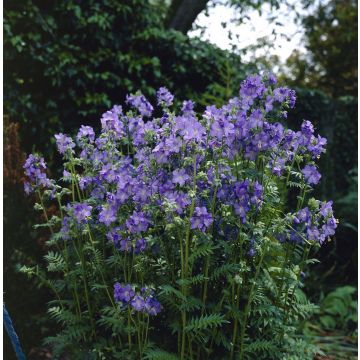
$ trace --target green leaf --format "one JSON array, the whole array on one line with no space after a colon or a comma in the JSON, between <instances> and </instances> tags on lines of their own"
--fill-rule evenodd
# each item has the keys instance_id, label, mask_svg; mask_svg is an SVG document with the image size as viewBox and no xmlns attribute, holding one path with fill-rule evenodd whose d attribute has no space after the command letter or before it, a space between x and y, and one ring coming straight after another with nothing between
<instances>
[{"instance_id":1,"label":"green leaf","mask_svg":"<svg viewBox=\"0 0 360 360\"><path fill-rule=\"evenodd\" d=\"M203 315L199 317L193 318L189 321L188 325L185 328L186 331L191 332L195 332L210 329L221 326L222 324L229 323L228 321L224 319L224 315L216 313L208 315Z\"/></svg>"}]
</instances>

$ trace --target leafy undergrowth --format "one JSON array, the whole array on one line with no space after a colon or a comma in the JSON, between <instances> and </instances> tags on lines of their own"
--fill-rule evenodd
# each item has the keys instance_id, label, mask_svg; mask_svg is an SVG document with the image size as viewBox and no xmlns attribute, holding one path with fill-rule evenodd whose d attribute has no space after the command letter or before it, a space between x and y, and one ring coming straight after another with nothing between
<instances>
[{"instance_id":1,"label":"leafy undergrowth","mask_svg":"<svg viewBox=\"0 0 360 360\"><path fill-rule=\"evenodd\" d=\"M305 338L319 348L319 352L314 360L349 360L357 359L358 350L357 317L357 289L352 286L344 286L335 289L320 300L320 305L313 319L305 323L303 335Z\"/></svg>"}]
</instances>

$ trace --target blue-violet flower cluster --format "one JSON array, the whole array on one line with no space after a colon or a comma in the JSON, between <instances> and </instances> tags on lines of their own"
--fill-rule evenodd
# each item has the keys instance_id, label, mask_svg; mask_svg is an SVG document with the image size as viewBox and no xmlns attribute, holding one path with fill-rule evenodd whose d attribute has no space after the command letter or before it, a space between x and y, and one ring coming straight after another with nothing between
<instances>
[{"instance_id":1,"label":"blue-violet flower cluster","mask_svg":"<svg viewBox=\"0 0 360 360\"><path fill-rule=\"evenodd\" d=\"M161 116L153 118L154 108L141 92L126 97L127 112L119 104L103 114L101 120L101 133L97 136L91 126L81 126L75 140L64 134L55 135L58 151L65 159L63 184L76 190L74 199L65 206L60 231L61 238L66 242L92 232L108 241L107 246L132 264L143 257L153 258L160 251L180 242L186 251L198 241L202 242L205 236L229 242L238 240L240 231L250 232L250 224L257 224L266 206L277 206L273 199L277 191L277 182L297 181L300 188L309 192L322 178L315 163L325 150L327 140L316 134L310 121L304 120L298 132L287 128L280 122L296 104L296 92L285 87L279 87L275 75L252 75L242 82L239 95L220 107L209 105L199 117L195 111L196 104L190 100L184 101L180 112L171 111L175 98L164 86L157 91L157 102ZM283 241L302 243L306 241L322 244L330 236L334 235L337 224L333 214L331 202L318 202L303 207L287 217L285 230L280 234L272 234ZM139 312L156 316L161 310L161 305L147 288L135 292L139 285L128 279L119 279L114 286L114 298L116 302ZM30 155L24 166L26 177L25 189L27 193L47 189L55 192L55 183L47 178L45 160L37 155ZM257 255L255 235L250 234L246 252L251 259ZM157 241L175 223L177 227L170 244Z\"/></svg>"}]
</instances>

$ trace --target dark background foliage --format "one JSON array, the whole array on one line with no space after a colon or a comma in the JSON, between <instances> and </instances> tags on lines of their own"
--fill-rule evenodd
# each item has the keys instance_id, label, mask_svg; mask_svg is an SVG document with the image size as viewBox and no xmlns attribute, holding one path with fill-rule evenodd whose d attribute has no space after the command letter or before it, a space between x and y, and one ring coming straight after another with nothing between
<instances>
[{"instance_id":1,"label":"dark background foliage","mask_svg":"<svg viewBox=\"0 0 360 360\"><path fill-rule=\"evenodd\" d=\"M34 144L38 150L53 151L53 146L48 142L56 130L69 131L84 123L94 126L98 125L99 115L115 103L122 103L125 99L126 94L140 90L153 101L156 89L165 85L176 95L186 98L195 98L219 77L219 69L226 60L232 62L232 66L238 69L237 77L244 77L245 67L241 65L240 59L202 41L190 38L177 31L164 29L161 17L155 6L139 0L117 1L113 0L80 2L76 1L52 1L23 1L5 2L5 20L4 24L5 40L5 92L4 103L6 111L13 119L21 122L21 132L27 135L23 143L24 149L28 152L32 150Z\"/></svg>"},{"instance_id":2,"label":"dark background foliage","mask_svg":"<svg viewBox=\"0 0 360 360\"><path fill-rule=\"evenodd\" d=\"M289 113L288 126L300 126L302 119L310 119L321 135L328 139L327 153L322 157L320 165L322 176L321 181L315 192L316 197L322 199L333 199L335 213L339 221L339 226L332 242L324 245L320 251L321 263L313 268L314 281L308 284L313 284L315 293L319 283L326 287L332 287L336 284L357 283L357 190L354 186L357 182L357 106L357 98L349 96L335 99L326 95L321 91L302 88L296 88L298 100L295 110Z\"/></svg>"},{"instance_id":3,"label":"dark background foliage","mask_svg":"<svg viewBox=\"0 0 360 360\"><path fill-rule=\"evenodd\" d=\"M55 330L42 319L48 294L17 272L17 263L34 264L41 261L43 254L43 239L49 235L32 230L35 215L31 209L30 202L22 195L21 154L36 150L45 154L50 163L50 172L55 172L58 159L54 152L53 134L61 131L73 133L82 123L98 127L100 115L114 104L123 104L126 94L140 90L153 102L156 89L166 85L179 101L190 98L196 101L200 110L209 101L220 105L225 98L236 95L241 80L248 74L257 72L262 63L245 64L238 55L220 49L199 39L190 38L185 34L192 24L191 19L205 7L208 1L172 1L169 8L166 1L117 0L87 1L4 0L4 111L11 121L5 122L4 241L4 299L12 316L26 353L41 345L43 335ZM319 284L324 288L332 288L336 284L355 284L357 271L357 188L357 150L357 50L357 4L351 0L340 2L333 0L328 8L320 8L310 17L303 19L309 58L295 52L288 60L288 72L281 77L297 88L298 102L295 111L289 113L288 125L296 129L304 118L313 121L319 133L328 138L329 146L321 165L323 180L316 196L322 198L332 198L340 225L334 242L326 245L321 251L322 263L314 269L308 287L316 294ZM239 8L258 7L265 1L228 1ZM11 360L13 353L7 343L6 358ZM185 24L174 21L181 16L189 17ZM336 19L339 28L334 32L332 25ZM270 1L275 8L279 1ZM194 3L202 3L195 10Z\"/></svg>"},{"instance_id":4,"label":"dark background foliage","mask_svg":"<svg viewBox=\"0 0 360 360\"><path fill-rule=\"evenodd\" d=\"M294 80L293 83L297 85L303 84L308 86L317 88L322 90L327 94L335 98L346 95L351 95L356 97L358 92L357 77L358 70L357 65L357 49L358 45L357 40L358 34L357 1L353 0L331 0L326 3L320 2L313 14L307 16L301 19L305 32L305 46L309 52L307 58L297 50L288 58L287 63L291 70L291 74ZM304 0L305 6L311 5L314 2L310 0Z\"/></svg>"}]
</instances>

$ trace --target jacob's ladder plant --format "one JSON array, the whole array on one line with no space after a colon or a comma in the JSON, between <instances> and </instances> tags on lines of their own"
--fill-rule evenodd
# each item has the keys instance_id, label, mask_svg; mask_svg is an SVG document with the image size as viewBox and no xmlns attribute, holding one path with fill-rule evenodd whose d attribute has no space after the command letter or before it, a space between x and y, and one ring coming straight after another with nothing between
<instances>
[{"instance_id":1,"label":"jacob's ladder plant","mask_svg":"<svg viewBox=\"0 0 360 360\"><path fill-rule=\"evenodd\" d=\"M63 177L57 181L47 178L45 159L36 154L29 156L24 166L27 179L25 190L37 197L36 209L42 211L51 234L46 257L47 267L22 267L23 272L37 276L52 290L54 297L49 304L48 315L59 323L59 332L45 340L53 346L55 356L68 355L72 359L279 359L311 359L313 349L296 336L300 323L316 309L301 290L305 266L315 261L308 256L334 234L337 225L330 203L311 199L313 188L321 179L315 162L325 150L326 140L315 133L311 121L305 120L298 131L287 129L280 123L295 104L295 91L279 86L273 74L249 76L241 85L239 95L220 108L208 106L202 114L195 114L193 101L184 101L180 112L172 111L174 96L164 87L157 92L158 117L153 116L154 108L141 93L129 95L126 100L127 111L117 105L102 115L100 135L88 126L81 126L75 139L63 134L55 135L57 147L64 160ZM290 208L284 195L287 190L296 195L297 204ZM58 205L58 214L49 218L46 210L49 203Z\"/></svg>"}]
</instances>

